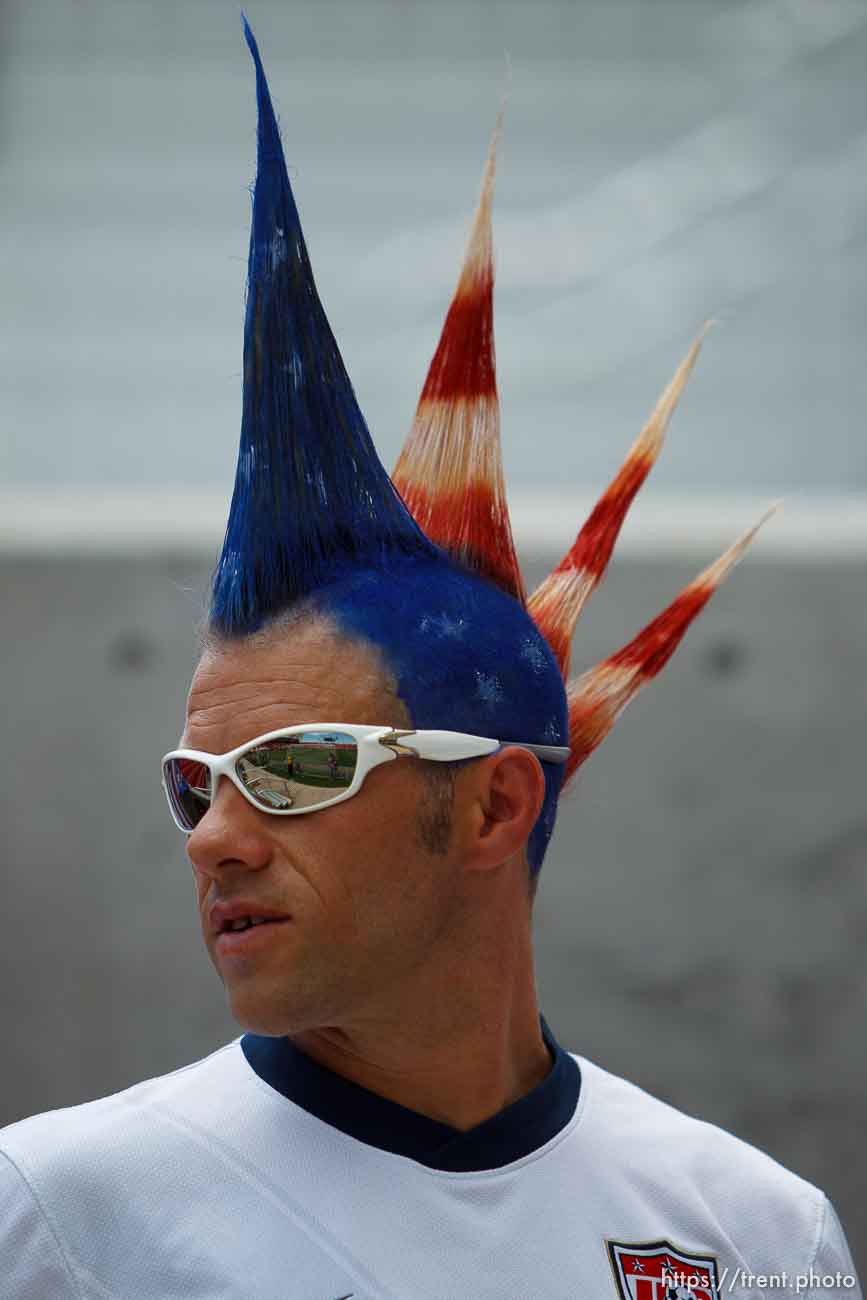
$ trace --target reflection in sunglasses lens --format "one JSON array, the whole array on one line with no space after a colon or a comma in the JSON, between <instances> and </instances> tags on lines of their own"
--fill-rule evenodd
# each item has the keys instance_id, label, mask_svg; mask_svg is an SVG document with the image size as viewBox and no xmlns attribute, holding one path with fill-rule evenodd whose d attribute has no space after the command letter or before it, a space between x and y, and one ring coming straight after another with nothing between
<instances>
[{"instance_id":1,"label":"reflection in sunglasses lens","mask_svg":"<svg viewBox=\"0 0 867 1300\"><path fill-rule=\"evenodd\" d=\"M279 811L310 808L331 800L351 785L355 772L357 760L357 744L353 737L346 733L323 730L312 730L291 736L278 737L248 749L236 762L236 772L247 790L263 808Z\"/></svg>"},{"instance_id":2,"label":"reflection in sunglasses lens","mask_svg":"<svg viewBox=\"0 0 867 1300\"><path fill-rule=\"evenodd\" d=\"M166 766L166 780L170 790L173 804L181 820L188 830L193 830L208 809L211 797L211 786L210 773L207 767L196 761L188 759L173 759Z\"/></svg>"}]
</instances>

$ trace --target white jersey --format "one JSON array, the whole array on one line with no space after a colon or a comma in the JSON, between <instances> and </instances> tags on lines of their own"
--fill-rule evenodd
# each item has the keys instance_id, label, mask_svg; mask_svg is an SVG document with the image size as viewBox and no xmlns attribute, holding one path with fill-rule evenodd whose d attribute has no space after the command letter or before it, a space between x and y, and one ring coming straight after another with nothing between
<instances>
[{"instance_id":1,"label":"white jersey","mask_svg":"<svg viewBox=\"0 0 867 1300\"><path fill-rule=\"evenodd\" d=\"M460 1136L431 1162L396 1152L416 1120L447 1135L449 1130L311 1064L291 1100L269 1074L267 1045L288 1043L245 1035L194 1064L96 1101L31 1117L0 1130L0 1296L5 1300L432 1300L722 1300L726 1297L861 1297L843 1232L826 1196L760 1152L721 1130L687 1116L557 1045L552 1076L527 1097L478 1128L490 1143L474 1143L490 1167L470 1167ZM361 1103L345 1129L365 1125L366 1141L332 1122L348 1099ZM552 1106L562 1108L553 1135L537 1123ZM575 1093L565 1112L560 1104L575 1079ZM492 1153L507 1135L504 1161Z\"/></svg>"}]
</instances>

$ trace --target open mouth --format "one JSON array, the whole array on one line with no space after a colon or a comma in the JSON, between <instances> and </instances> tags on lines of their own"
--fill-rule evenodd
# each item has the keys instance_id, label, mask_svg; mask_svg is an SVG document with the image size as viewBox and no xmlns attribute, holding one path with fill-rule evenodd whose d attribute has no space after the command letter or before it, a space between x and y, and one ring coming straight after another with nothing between
<instances>
[{"instance_id":1,"label":"open mouth","mask_svg":"<svg viewBox=\"0 0 867 1300\"><path fill-rule=\"evenodd\" d=\"M226 922L220 931L221 935L227 933L242 933L248 929L270 924L277 924L289 919L285 917L265 917L247 916Z\"/></svg>"},{"instance_id":2,"label":"open mouth","mask_svg":"<svg viewBox=\"0 0 867 1300\"><path fill-rule=\"evenodd\" d=\"M239 947L249 945L272 936L277 928L289 921L289 917L259 919L251 918L241 918L227 923L217 936L217 943L220 948L232 950Z\"/></svg>"}]
</instances>

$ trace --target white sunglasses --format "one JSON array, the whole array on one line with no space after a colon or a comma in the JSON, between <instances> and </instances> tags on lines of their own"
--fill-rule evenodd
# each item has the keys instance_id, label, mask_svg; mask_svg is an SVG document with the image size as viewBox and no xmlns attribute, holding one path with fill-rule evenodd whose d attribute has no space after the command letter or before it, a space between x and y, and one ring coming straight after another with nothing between
<instances>
[{"instance_id":1,"label":"white sunglasses","mask_svg":"<svg viewBox=\"0 0 867 1300\"><path fill-rule=\"evenodd\" d=\"M171 750L162 760L162 782L173 819L181 831L191 833L208 810L220 776L226 776L254 808L276 815L294 815L318 810L354 796L371 770L381 764L406 755L445 763L487 755L506 744L516 744L548 762L564 764L570 755L570 747L511 742L444 730L398 730L391 727L340 723L310 723L266 733L222 755L188 749Z\"/></svg>"}]
</instances>

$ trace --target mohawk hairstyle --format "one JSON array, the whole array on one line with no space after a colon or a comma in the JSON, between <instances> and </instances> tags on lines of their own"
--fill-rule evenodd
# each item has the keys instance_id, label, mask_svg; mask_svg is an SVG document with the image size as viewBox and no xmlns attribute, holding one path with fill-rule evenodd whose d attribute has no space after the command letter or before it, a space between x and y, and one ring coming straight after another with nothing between
<instances>
[{"instance_id":1,"label":"mohawk hairstyle","mask_svg":"<svg viewBox=\"0 0 867 1300\"><path fill-rule=\"evenodd\" d=\"M546 797L526 849L532 877L537 877L553 827L560 788L603 740L628 702L666 664L692 622L736 563L767 514L703 572L623 648L568 682L570 644L578 617L605 574L627 510L659 454L667 425L699 353L702 331L567 554L527 601L512 537L502 471L494 347L491 212L500 118L493 134L461 273L420 398L411 432L390 480L376 454L314 284L259 51L245 17L244 33L255 64L259 124L244 341L243 408L239 462L226 536L213 581L210 627L221 638L247 637L303 600L334 618L342 630L379 648L416 726L462 730L515 742L570 745L567 768L544 762Z\"/></svg>"},{"instance_id":2,"label":"mohawk hairstyle","mask_svg":"<svg viewBox=\"0 0 867 1300\"><path fill-rule=\"evenodd\" d=\"M244 33L255 64L258 113L257 166L250 237L244 343L241 439L235 485L225 539L213 584L210 620L216 632L233 637L253 632L270 615L361 562L380 561L390 552L432 559L437 552L412 519L380 463L317 292L285 162L279 132L258 48L245 16Z\"/></svg>"}]
</instances>

